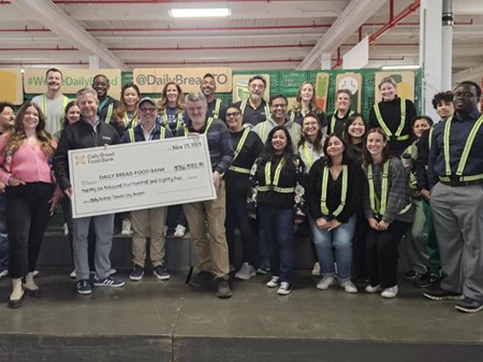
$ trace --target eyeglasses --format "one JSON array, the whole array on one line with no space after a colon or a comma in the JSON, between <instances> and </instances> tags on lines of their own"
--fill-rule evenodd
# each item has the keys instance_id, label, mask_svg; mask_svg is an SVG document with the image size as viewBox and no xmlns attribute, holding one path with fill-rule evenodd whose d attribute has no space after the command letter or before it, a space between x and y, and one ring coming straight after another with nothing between
<instances>
[{"instance_id":1,"label":"eyeglasses","mask_svg":"<svg viewBox=\"0 0 483 362\"><path fill-rule=\"evenodd\" d=\"M156 108L152 107L148 108L142 107L144 108L139 108L139 111L145 113L152 112L150 113L156 112Z\"/></svg>"},{"instance_id":2,"label":"eyeglasses","mask_svg":"<svg viewBox=\"0 0 483 362\"><path fill-rule=\"evenodd\" d=\"M226 117L228 118L229 117L235 117L240 115L242 113L238 112L233 112L231 113L226 113Z\"/></svg>"}]
</instances>

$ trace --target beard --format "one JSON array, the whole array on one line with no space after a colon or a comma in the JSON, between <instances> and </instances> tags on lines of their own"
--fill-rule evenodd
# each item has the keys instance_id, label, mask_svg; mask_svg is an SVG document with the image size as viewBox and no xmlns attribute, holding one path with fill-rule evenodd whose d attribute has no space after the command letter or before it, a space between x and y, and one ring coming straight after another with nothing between
<instances>
[{"instance_id":1,"label":"beard","mask_svg":"<svg viewBox=\"0 0 483 362\"><path fill-rule=\"evenodd\" d=\"M250 95L250 99L253 101L257 101L261 100L262 96L258 94L253 93L251 94Z\"/></svg>"}]
</instances>

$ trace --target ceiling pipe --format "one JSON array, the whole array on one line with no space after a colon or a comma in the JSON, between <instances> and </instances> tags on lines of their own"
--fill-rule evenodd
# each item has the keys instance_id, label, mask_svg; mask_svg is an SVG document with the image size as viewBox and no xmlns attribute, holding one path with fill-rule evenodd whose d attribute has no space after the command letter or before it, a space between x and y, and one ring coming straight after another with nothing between
<instances>
[{"instance_id":1,"label":"ceiling pipe","mask_svg":"<svg viewBox=\"0 0 483 362\"><path fill-rule=\"evenodd\" d=\"M111 51L188 51L211 50L235 50L258 49L276 49L313 47L315 43L310 44L274 44L266 45L244 46L227 46L213 47L215 46L205 47L201 46L197 47L121 47L113 47L107 48ZM60 47L50 48L32 48L23 47L19 48L0 48L0 52L27 51L58 52L65 52L78 51L78 48L64 48ZM419 43L378 43L377 47L390 46L419 46ZM354 43L345 43L340 46L348 46L352 47L358 44Z\"/></svg>"},{"instance_id":2,"label":"ceiling pipe","mask_svg":"<svg viewBox=\"0 0 483 362\"><path fill-rule=\"evenodd\" d=\"M295 63L300 62L301 59L278 59L276 60L264 60L242 61L217 61L195 62L125 62L125 64L132 65L198 65L221 64L245 64L250 63L254 64L271 63ZM87 65L90 63L83 61L78 61L76 62L0 62L0 66L8 65L10 66L15 65L19 66L40 65ZM395 57L375 57L373 58L369 58L369 60L379 61L390 60L397 60L401 61L404 60L404 57L397 58Z\"/></svg>"},{"instance_id":3,"label":"ceiling pipe","mask_svg":"<svg viewBox=\"0 0 483 362\"><path fill-rule=\"evenodd\" d=\"M75 4L104 4L108 5L113 4L175 4L180 2L176 0L112 0L114 1L106 0L54 0L53 2L56 4L70 5ZM232 3L241 2L261 2L265 3L270 2L283 2L294 1L292 0L226 0L222 1L227 3L234 2ZM195 3L218 3L221 1L213 0L191 0L188 2Z\"/></svg>"},{"instance_id":4,"label":"ceiling pipe","mask_svg":"<svg viewBox=\"0 0 483 362\"><path fill-rule=\"evenodd\" d=\"M192 32L215 31L244 31L267 30L306 29L311 29L330 28L332 24L314 24L310 25L297 25L275 26L259 26L237 27L218 27L220 28L212 27L204 28L200 27L196 28L191 27L187 28L173 28L169 27L161 28L111 28L85 29L89 32L170 32ZM19 33L24 32L28 33L33 32L50 32L50 30L46 28L36 28L30 29L26 27L23 29L0 29L0 32L9 33ZM473 18L466 22L454 22L454 26L468 26L473 25ZM419 22L407 22L405 23L398 23L397 26L419 26ZM389 23L366 23L360 27L375 26L385 26ZM362 40L362 29L360 32Z\"/></svg>"},{"instance_id":5,"label":"ceiling pipe","mask_svg":"<svg viewBox=\"0 0 483 362\"><path fill-rule=\"evenodd\" d=\"M385 33L397 25L403 20L417 10L420 6L420 0L415 0L414 2L388 22L369 37L369 44L373 43Z\"/></svg>"}]
</instances>

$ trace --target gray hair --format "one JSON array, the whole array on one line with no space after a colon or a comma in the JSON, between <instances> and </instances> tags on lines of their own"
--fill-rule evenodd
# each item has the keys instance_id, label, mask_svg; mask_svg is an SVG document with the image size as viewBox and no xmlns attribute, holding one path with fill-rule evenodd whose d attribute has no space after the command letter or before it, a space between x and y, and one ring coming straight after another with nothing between
<instances>
[{"instance_id":1,"label":"gray hair","mask_svg":"<svg viewBox=\"0 0 483 362\"><path fill-rule=\"evenodd\" d=\"M88 94L92 95L95 99L98 99L97 94L97 93L94 89L87 87L88 88L79 89L81 90L77 91L76 96L77 100L82 96Z\"/></svg>"},{"instance_id":2,"label":"gray hair","mask_svg":"<svg viewBox=\"0 0 483 362\"><path fill-rule=\"evenodd\" d=\"M203 93L199 92L190 92L192 93L188 93L185 97L185 103L201 101L206 104L207 102L206 98Z\"/></svg>"}]
</instances>

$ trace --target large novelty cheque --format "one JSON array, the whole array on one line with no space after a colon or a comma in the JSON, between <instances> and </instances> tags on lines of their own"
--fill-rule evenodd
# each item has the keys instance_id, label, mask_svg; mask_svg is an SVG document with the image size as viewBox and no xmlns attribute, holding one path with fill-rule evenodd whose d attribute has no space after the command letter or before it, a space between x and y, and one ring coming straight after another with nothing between
<instances>
[{"instance_id":1,"label":"large novelty cheque","mask_svg":"<svg viewBox=\"0 0 483 362\"><path fill-rule=\"evenodd\" d=\"M201 135L119 145L76 150L69 151L69 169L73 192L72 206L74 218L107 214L215 199L216 193L213 183L213 178L206 135Z\"/></svg>"}]
</instances>

